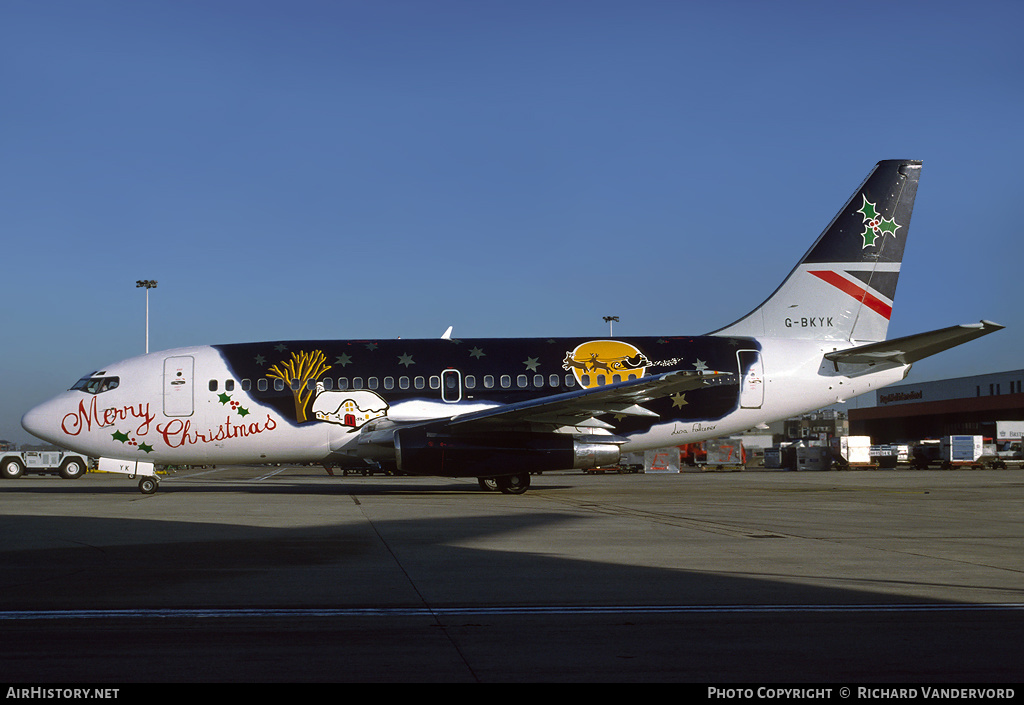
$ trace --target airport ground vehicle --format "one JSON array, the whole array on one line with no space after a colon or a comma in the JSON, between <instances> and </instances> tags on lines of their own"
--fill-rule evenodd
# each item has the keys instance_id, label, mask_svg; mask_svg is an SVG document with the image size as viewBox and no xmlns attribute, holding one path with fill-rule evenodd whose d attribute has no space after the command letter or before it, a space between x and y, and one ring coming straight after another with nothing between
<instances>
[{"instance_id":1,"label":"airport ground vehicle","mask_svg":"<svg viewBox=\"0 0 1024 705\"><path fill-rule=\"evenodd\" d=\"M54 451L5 451L0 454L0 476L6 479L18 478L27 473L55 473L66 479L77 479L87 473L89 466L89 461L87 457L78 453L56 450Z\"/></svg>"}]
</instances>

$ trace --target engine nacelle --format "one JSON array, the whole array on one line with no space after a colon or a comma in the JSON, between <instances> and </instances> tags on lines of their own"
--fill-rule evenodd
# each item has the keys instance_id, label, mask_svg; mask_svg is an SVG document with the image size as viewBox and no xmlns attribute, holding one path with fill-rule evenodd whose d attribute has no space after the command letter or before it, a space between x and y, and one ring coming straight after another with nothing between
<instances>
[{"instance_id":1,"label":"engine nacelle","mask_svg":"<svg viewBox=\"0 0 1024 705\"><path fill-rule=\"evenodd\" d=\"M525 473L578 468L590 468L617 464L619 460L619 448L616 444L575 440L571 435L557 434L502 432L496 433L456 435L432 430L428 427L399 429L394 436L396 462L399 470L411 474L453 477L492 477Z\"/></svg>"}]
</instances>

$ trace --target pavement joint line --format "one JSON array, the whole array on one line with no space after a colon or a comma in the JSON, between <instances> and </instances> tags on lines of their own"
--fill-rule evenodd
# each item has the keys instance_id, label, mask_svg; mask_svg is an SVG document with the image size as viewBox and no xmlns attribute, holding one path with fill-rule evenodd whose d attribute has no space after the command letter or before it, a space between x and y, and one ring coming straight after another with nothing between
<instances>
[{"instance_id":1,"label":"pavement joint line","mask_svg":"<svg viewBox=\"0 0 1024 705\"><path fill-rule=\"evenodd\" d=\"M457 607L377 607L355 608L190 608L110 609L0 610L0 621L85 620L127 618L153 619L307 618L410 617L436 617L466 615L518 615L683 614L765 613L769 614L823 612L848 613L895 612L899 613L934 612L1024 611L1024 603L867 603L863 604L695 605L619 605L597 606L491 606Z\"/></svg>"}]
</instances>

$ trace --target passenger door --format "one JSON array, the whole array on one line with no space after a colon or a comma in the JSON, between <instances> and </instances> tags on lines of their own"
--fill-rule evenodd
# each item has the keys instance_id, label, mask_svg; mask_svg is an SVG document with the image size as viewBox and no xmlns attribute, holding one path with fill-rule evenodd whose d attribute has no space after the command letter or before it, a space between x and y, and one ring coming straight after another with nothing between
<instances>
[{"instance_id":1,"label":"passenger door","mask_svg":"<svg viewBox=\"0 0 1024 705\"><path fill-rule=\"evenodd\" d=\"M740 395L740 408L761 408L764 400L764 380L763 367L760 352L755 350L739 350L737 354L739 372L741 376Z\"/></svg>"},{"instance_id":2,"label":"passenger door","mask_svg":"<svg viewBox=\"0 0 1024 705\"><path fill-rule=\"evenodd\" d=\"M194 395L193 390L194 360L193 356L176 356L166 358L164 364L163 383L164 395L164 415L171 417L184 417L191 416L194 411Z\"/></svg>"}]
</instances>

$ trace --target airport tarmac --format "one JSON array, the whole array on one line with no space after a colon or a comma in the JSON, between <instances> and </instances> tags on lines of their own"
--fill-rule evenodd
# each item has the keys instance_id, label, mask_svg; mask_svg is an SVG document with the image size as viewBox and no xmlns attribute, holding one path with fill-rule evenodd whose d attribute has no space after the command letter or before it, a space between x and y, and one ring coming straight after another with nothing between
<instances>
[{"instance_id":1,"label":"airport tarmac","mask_svg":"<svg viewBox=\"0 0 1024 705\"><path fill-rule=\"evenodd\" d=\"M75 481L43 476L0 481L0 683L507 682L872 683L1004 683L1021 681L1020 638L1024 624L1024 470L965 471L732 472L590 476L574 471L534 476L532 489L521 497L481 491L474 480L382 476L329 476L319 467L275 468L198 469L168 475L155 495L142 495L125 476L92 474Z\"/></svg>"}]
</instances>

